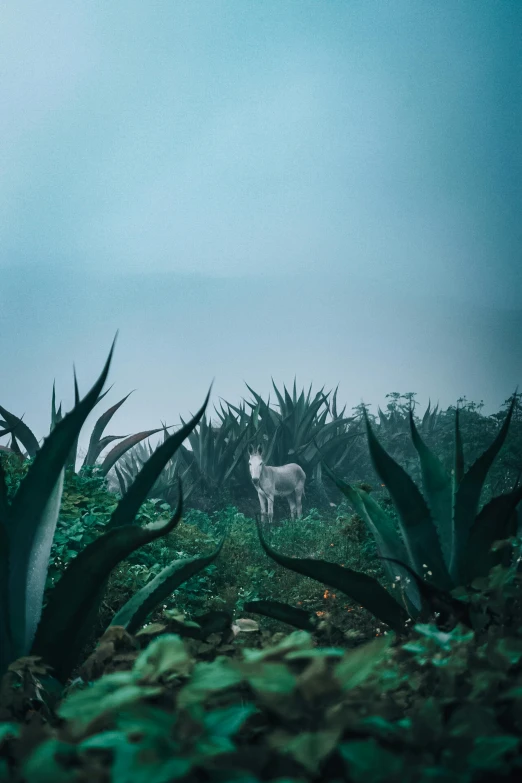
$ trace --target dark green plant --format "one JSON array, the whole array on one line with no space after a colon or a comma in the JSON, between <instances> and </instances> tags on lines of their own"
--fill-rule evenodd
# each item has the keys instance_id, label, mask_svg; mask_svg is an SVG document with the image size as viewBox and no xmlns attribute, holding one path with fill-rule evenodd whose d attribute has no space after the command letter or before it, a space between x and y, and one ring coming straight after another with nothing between
<instances>
[{"instance_id":1,"label":"dark green plant","mask_svg":"<svg viewBox=\"0 0 522 783\"><path fill-rule=\"evenodd\" d=\"M487 474L507 435L514 405L513 401L500 430L489 448L465 471L458 410L455 419L455 445L454 466L451 477L420 436L410 409L411 437L420 459L425 498L409 475L381 446L365 413L369 450L376 471L387 488L398 513L399 527L367 492L339 479L325 463L325 470L368 526L374 537L388 577L397 594L396 582L405 583L401 599L397 600L373 578L321 561L289 558L274 551L266 542L258 528L261 544L269 556L286 567L312 577L353 597L387 624L396 629L409 617L416 618L435 611L461 619L467 616L463 603L452 598L451 591L486 575L506 557L506 550L493 547L494 541L507 539L516 533L517 520L516 507L522 499L522 487L494 498L479 511L481 493Z\"/></svg>"},{"instance_id":2,"label":"dark green plant","mask_svg":"<svg viewBox=\"0 0 522 783\"><path fill-rule=\"evenodd\" d=\"M112 466L120 459L122 455L142 440L160 431L162 428L142 432L129 436L108 436L102 437L103 433L111 418L132 393L132 391L121 400L109 408L97 421L91 434L87 453L81 467L94 466L101 452L112 442L122 438L126 438L111 450L105 457L99 468L102 475L106 475ZM0 437L7 434L11 434L11 447L0 447L4 451L17 454L21 459L33 458L40 449L40 445L36 437L22 419L0 406L0 413L4 418L0 425L6 428L0 432ZM53 387L51 407L51 433L54 428L63 418L61 404L56 410L55 389L54 382ZM65 468L75 471L77 456L79 432L73 443L65 464ZM75 406L79 403L80 397L76 374L74 370L74 380ZM109 387L99 398L98 403L113 387ZM22 453L18 441L25 447L26 453Z\"/></svg>"},{"instance_id":3,"label":"dark green plant","mask_svg":"<svg viewBox=\"0 0 522 783\"><path fill-rule=\"evenodd\" d=\"M152 499L161 499L173 507L175 503L177 487L179 478L183 481L184 493L184 500L188 501L196 488L196 483L189 475L191 469L184 460L180 449L163 469L159 477L149 492L147 498ZM154 450L151 446L140 442L131 448L126 455L113 466L114 476L110 471L107 477L109 490L113 492L120 492L123 496L141 468L150 457ZM168 438L167 427L163 425L164 441Z\"/></svg>"},{"instance_id":4,"label":"dark green plant","mask_svg":"<svg viewBox=\"0 0 522 783\"><path fill-rule=\"evenodd\" d=\"M84 422L96 404L108 374L116 337L102 373L83 400L78 400L72 411L54 424L52 431L35 454L34 460L13 497L9 500L4 467L0 467L0 674L14 660L31 653L42 656L63 682L69 675L90 633L108 576L117 564L136 549L170 532L180 520L182 507L181 484L177 509L169 521L141 527L133 523L143 501L160 472L203 415L210 393L196 416L178 432L169 437L147 462L114 510L104 533L74 558L50 593L46 607L42 609L50 553L61 503L65 465ZM135 599L132 610L140 614L143 605L150 606L152 596L163 596L163 584L146 586L139 599ZM202 568L208 563L208 557L199 560Z\"/></svg>"},{"instance_id":5,"label":"dark green plant","mask_svg":"<svg viewBox=\"0 0 522 783\"><path fill-rule=\"evenodd\" d=\"M184 462L189 468L189 475L191 480L197 488L209 492L213 492L222 488L234 474L246 451L246 442L247 426L238 433L235 420L229 419L223 422L220 427L213 427L211 421L204 416L188 437L191 450L185 447L181 449Z\"/></svg>"}]
</instances>

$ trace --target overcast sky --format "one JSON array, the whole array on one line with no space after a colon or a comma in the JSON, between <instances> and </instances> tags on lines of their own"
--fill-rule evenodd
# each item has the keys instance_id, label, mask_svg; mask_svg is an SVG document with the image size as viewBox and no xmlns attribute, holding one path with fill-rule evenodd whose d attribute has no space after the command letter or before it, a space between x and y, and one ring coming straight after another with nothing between
<instances>
[{"instance_id":1,"label":"overcast sky","mask_svg":"<svg viewBox=\"0 0 522 783\"><path fill-rule=\"evenodd\" d=\"M52 379L67 409L72 403L72 365L75 361L83 395L100 372L117 327L120 333L109 382L116 384L96 413L137 388L110 425L111 435L177 422L197 408L214 376L214 394L236 403L247 392L243 380L268 395L271 374L277 382L336 386L349 407L362 401L384 404L387 391L417 391L423 405L430 396L447 406L464 394L495 411L522 379L522 144L522 57L520 51L522 2L405 2L269 0L29 2L14 0L0 4L0 403L24 418L40 438L49 432Z\"/></svg>"}]
</instances>

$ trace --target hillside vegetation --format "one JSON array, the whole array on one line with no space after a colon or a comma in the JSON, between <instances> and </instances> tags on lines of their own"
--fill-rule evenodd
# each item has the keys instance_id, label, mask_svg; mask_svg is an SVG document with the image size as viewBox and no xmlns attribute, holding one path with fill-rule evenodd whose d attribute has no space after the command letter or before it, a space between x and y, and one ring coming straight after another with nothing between
<instances>
[{"instance_id":1,"label":"hillside vegetation","mask_svg":"<svg viewBox=\"0 0 522 783\"><path fill-rule=\"evenodd\" d=\"M456 781L515 780L522 768L522 661L521 544L522 402L515 392L493 416L484 416L481 405L462 399L444 412L433 406L417 416L414 394L389 394L387 409L374 415L362 404L348 416L333 393L274 389L277 405L264 400L253 390L238 406L223 402L212 420L206 412L207 400L194 417L170 434L165 426L123 438L102 434L126 397L98 418L81 468L76 472L78 436L88 415L102 397L114 349L92 389L82 399L76 384L76 407L64 416L53 392L51 432L41 444L19 415L0 407L0 433L9 443L0 450L0 668L0 781L113 781L117 783L223 781ZM257 498L248 473L248 445L263 443L268 465L298 462L308 475L303 518L290 521L285 500L277 501L274 524L261 523ZM152 435L164 433L158 447L144 446Z\"/></svg>"}]
</instances>

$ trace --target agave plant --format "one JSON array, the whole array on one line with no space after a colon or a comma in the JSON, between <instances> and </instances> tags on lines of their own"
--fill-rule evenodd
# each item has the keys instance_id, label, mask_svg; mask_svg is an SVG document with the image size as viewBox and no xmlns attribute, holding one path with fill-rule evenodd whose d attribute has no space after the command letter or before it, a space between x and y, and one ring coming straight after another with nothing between
<instances>
[{"instance_id":1,"label":"agave plant","mask_svg":"<svg viewBox=\"0 0 522 783\"><path fill-rule=\"evenodd\" d=\"M178 479L183 480L184 498L187 502L197 486L195 481L191 481L189 475L190 467L185 464L180 449L165 467L146 498L160 498L174 507L177 494ZM138 443L128 451L129 452L116 463L107 477L109 491L125 494L141 468L154 452L150 444ZM167 426L163 425L164 438L163 443L168 437Z\"/></svg>"},{"instance_id":2,"label":"agave plant","mask_svg":"<svg viewBox=\"0 0 522 783\"><path fill-rule=\"evenodd\" d=\"M132 391L121 400L109 408L97 421L91 434L87 453L81 467L94 466L101 452L113 441L124 439L107 454L98 469L101 475L105 476L111 468L122 456L126 452L136 444L148 437L159 432L161 428L142 432L129 436L108 436L102 437L104 430L115 413L128 398ZM4 451L15 453L22 459L34 458L41 447L36 437L27 425L17 416L0 406L0 413L4 418L0 423L5 429L0 432L0 437L7 434L11 434L11 447L0 447ZM54 428L63 418L61 405L56 409L55 383L53 387L51 406L51 433ZM75 471L77 457L79 432L73 443L65 464L65 469ZM74 370L74 381L75 405L79 404L80 396L75 369ZM98 403L113 387L109 387L99 398ZM25 454L21 451L18 441L27 449Z\"/></svg>"},{"instance_id":3,"label":"agave plant","mask_svg":"<svg viewBox=\"0 0 522 783\"><path fill-rule=\"evenodd\" d=\"M237 432L237 422L229 420L224 422L220 427L213 427L211 421L204 416L188 437L191 450L182 446L182 454L184 463L188 466L190 479L199 487L207 491L214 491L225 486L234 474L246 450L246 427ZM184 420L180 417L183 425Z\"/></svg>"},{"instance_id":4,"label":"agave plant","mask_svg":"<svg viewBox=\"0 0 522 783\"><path fill-rule=\"evenodd\" d=\"M34 460L13 498L9 502L4 468L0 466L0 675L17 658L30 654L39 655L54 668L56 676L63 682L69 676L92 630L107 579L115 566L138 548L170 532L180 520L182 508L181 485L177 509L170 520L141 527L135 523L136 514L164 466L173 456L204 414L210 392L198 413L180 430L167 438L143 466L132 485L113 511L105 532L76 556L51 591L43 609L44 591L51 547L59 513L66 464L72 448L87 417L97 402L108 374L115 343L115 338L102 373L83 400L78 400L71 412L55 422L52 430L34 456ZM210 563L218 554L221 545L211 555L180 564L172 564L132 599L132 605L127 607L126 624L132 622L134 617L143 617L149 609L189 576Z\"/></svg>"},{"instance_id":5,"label":"agave plant","mask_svg":"<svg viewBox=\"0 0 522 783\"><path fill-rule=\"evenodd\" d=\"M410 430L409 419L411 409L414 405L413 394L402 395L410 402L410 407L403 406L398 404L399 393L392 393L385 396L392 397L393 401L388 404L388 416L378 406L378 412L380 424L383 434L392 439L409 435ZM420 433L424 436L428 436L433 434L437 428L442 414L438 409L438 403L432 411L430 399L427 408L420 422Z\"/></svg>"},{"instance_id":6,"label":"agave plant","mask_svg":"<svg viewBox=\"0 0 522 783\"><path fill-rule=\"evenodd\" d=\"M393 520L365 490L344 482L325 464L325 470L364 520L374 537L388 578L395 590L390 592L372 577L320 560L290 558L279 553L267 545L258 526L261 544L269 556L285 567L316 579L347 594L395 630L403 630L406 619L430 616L435 608L447 618L452 615L465 622L470 622L466 605L451 594L454 589L470 585L477 577L486 577L492 568L500 563L506 552L493 548L495 541L515 536L518 523L516 509L522 498L522 486L494 498L479 510L481 492L488 472L507 435L514 403L493 442L465 472L458 409L455 420L455 445L454 466L450 476L437 457L425 444L415 424L412 410L409 417L412 442L419 456L424 490L424 496L408 474L384 449L375 435L365 411L365 419L370 453L375 470L388 489L399 516L399 530ZM406 583L403 590L397 590L397 583Z\"/></svg>"},{"instance_id":7,"label":"agave plant","mask_svg":"<svg viewBox=\"0 0 522 783\"><path fill-rule=\"evenodd\" d=\"M284 386L282 394L272 380L273 387L278 401L279 411L273 410L251 387L247 385L256 402L248 402L252 410L252 416L256 420L258 436L266 441L265 447L266 461L278 465L296 461L304 470L319 492L323 494L321 467L321 454L317 447L318 442L336 466L346 463L358 434L356 426L348 428L354 421L353 417L344 418L344 410L339 414L337 410L337 388L330 407L329 400L331 392L325 394L322 389L311 398L312 386L305 395L304 388L298 396L295 378L292 393Z\"/></svg>"}]
</instances>

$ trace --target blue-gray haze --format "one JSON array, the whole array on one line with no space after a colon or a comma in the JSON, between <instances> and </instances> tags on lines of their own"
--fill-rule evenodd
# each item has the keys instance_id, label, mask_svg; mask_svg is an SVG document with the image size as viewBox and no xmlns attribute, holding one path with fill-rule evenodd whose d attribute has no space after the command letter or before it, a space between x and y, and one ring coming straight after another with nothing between
<instances>
[{"instance_id":1,"label":"blue-gray haze","mask_svg":"<svg viewBox=\"0 0 522 783\"><path fill-rule=\"evenodd\" d=\"M213 402L222 397L235 403L248 394L244 381L267 397L272 382L331 388L339 384L340 402L386 404L385 393L416 391L423 407L430 397L445 407L464 394L494 412L522 380L522 144L522 3L440 0L436 3L362 0L216 0L162 3L115 0L80 3L11 1L0 7L0 403L24 418L40 439L49 432L52 379L67 410L72 406L72 365L75 361L82 396L100 372L116 329L120 331L109 382L115 384L95 414L136 388L110 424L110 434L122 435L178 421L197 409L214 377ZM87 425L80 444L85 447L91 426Z\"/></svg>"}]
</instances>

